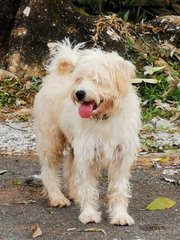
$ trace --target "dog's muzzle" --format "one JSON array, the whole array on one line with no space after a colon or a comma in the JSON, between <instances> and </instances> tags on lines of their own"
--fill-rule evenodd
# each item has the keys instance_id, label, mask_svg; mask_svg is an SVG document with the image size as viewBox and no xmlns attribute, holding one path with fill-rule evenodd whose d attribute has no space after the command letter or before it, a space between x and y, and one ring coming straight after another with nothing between
<instances>
[{"instance_id":1,"label":"dog's muzzle","mask_svg":"<svg viewBox=\"0 0 180 240\"><path fill-rule=\"evenodd\" d=\"M100 104L96 104L96 102L92 100L89 99L85 91L83 90L77 90L74 94L74 95L76 99L75 101L80 104L79 109L79 115L83 118L92 118L96 120L96 121L101 120L105 120L109 118L109 116L110 115L106 114L99 116L95 114L94 116L94 114L97 109L99 106L103 101L102 99L99 103Z\"/></svg>"}]
</instances>

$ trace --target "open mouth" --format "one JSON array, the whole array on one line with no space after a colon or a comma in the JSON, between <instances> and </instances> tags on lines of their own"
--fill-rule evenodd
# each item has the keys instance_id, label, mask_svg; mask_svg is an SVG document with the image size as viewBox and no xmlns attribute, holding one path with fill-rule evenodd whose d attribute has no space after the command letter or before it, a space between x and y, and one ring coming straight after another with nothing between
<instances>
[{"instance_id":1,"label":"open mouth","mask_svg":"<svg viewBox=\"0 0 180 240\"><path fill-rule=\"evenodd\" d=\"M102 102L102 101L97 105L96 103L92 101L93 102L85 102L81 103L81 105L79 107L79 113L80 117L85 118L90 118L92 115L93 111L97 110L97 109Z\"/></svg>"}]
</instances>

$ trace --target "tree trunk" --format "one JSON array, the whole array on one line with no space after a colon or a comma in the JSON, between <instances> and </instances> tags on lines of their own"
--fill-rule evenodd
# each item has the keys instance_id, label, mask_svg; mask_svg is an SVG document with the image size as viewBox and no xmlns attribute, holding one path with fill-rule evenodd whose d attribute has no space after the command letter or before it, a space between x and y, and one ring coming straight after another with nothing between
<instances>
[{"instance_id":1,"label":"tree trunk","mask_svg":"<svg viewBox=\"0 0 180 240\"><path fill-rule=\"evenodd\" d=\"M6 0L1 2L3 13L0 19L0 25L2 29L2 34L0 40L1 47L0 56L1 60L0 64L15 73L22 70L39 72L40 66L46 60L48 53L48 42L61 40L65 37L69 37L77 42L88 41L89 37L92 33L93 20L92 17L88 17L81 15L70 1L64 0L23 0L19 1L13 0Z\"/></svg>"}]
</instances>

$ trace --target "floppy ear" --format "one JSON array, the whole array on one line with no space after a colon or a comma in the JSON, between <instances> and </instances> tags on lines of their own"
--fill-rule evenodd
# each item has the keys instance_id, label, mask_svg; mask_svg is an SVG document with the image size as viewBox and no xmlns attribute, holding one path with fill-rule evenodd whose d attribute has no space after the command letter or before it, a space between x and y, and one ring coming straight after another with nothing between
<instances>
[{"instance_id":1,"label":"floppy ear","mask_svg":"<svg viewBox=\"0 0 180 240\"><path fill-rule=\"evenodd\" d=\"M55 61L55 62L57 73L62 74L64 74L72 72L74 68L72 62L71 62L65 58L57 58ZM71 50L71 47L70 42L66 42L66 44L67 45L63 46L64 45L58 42L49 42L47 45L49 49L50 55L53 56L57 54L58 53L58 49L61 48L61 52L62 51L66 50L65 54L66 54L68 58L69 56L67 54L67 50Z\"/></svg>"},{"instance_id":2,"label":"floppy ear","mask_svg":"<svg viewBox=\"0 0 180 240\"><path fill-rule=\"evenodd\" d=\"M50 57L49 62L47 66L47 70L51 73L57 74L58 75L62 75L71 73L74 69L75 68L80 56L80 48L84 45L82 44L78 44L73 46L70 42L69 39L66 39L61 42L49 43L48 45L50 53Z\"/></svg>"},{"instance_id":3,"label":"floppy ear","mask_svg":"<svg viewBox=\"0 0 180 240\"><path fill-rule=\"evenodd\" d=\"M57 71L61 74L71 73L74 69L74 68L73 64L69 61L65 59L60 59L60 60L57 66Z\"/></svg>"},{"instance_id":4,"label":"floppy ear","mask_svg":"<svg viewBox=\"0 0 180 240\"><path fill-rule=\"evenodd\" d=\"M115 82L116 88L121 95L126 95L128 91L128 89L131 83L131 79L135 76L135 66L129 61L124 60L123 58L119 56L116 52L113 52L108 54L109 56L109 60L111 67L112 65L113 74Z\"/></svg>"},{"instance_id":5,"label":"floppy ear","mask_svg":"<svg viewBox=\"0 0 180 240\"><path fill-rule=\"evenodd\" d=\"M129 61L127 61L123 59L124 60L120 61L121 68L123 69L124 73L124 77L131 82L131 79L135 77L135 75L136 67Z\"/></svg>"},{"instance_id":6,"label":"floppy ear","mask_svg":"<svg viewBox=\"0 0 180 240\"><path fill-rule=\"evenodd\" d=\"M119 68L119 74L124 76L124 77L126 81L128 80L130 81L134 76L135 78L135 74L136 68L130 61L125 60L115 52L111 52L113 53L109 53L111 63L117 68Z\"/></svg>"}]
</instances>

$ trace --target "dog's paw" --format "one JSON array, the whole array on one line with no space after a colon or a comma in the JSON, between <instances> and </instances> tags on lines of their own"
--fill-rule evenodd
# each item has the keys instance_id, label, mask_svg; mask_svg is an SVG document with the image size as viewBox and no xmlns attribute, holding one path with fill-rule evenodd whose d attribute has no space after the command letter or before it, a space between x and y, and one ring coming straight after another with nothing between
<instances>
[{"instance_id":1,"label":"dog's paw","mask_svg":"<svg viewBox=\"0 0 180 240\"><path fill-rule=\"evenodd\" d=\"M78 198L77 199L77 195L73 192L69 192L68 197L70 200L76 202Z\"/></svg>"},{"instance_id":2,"label":"dog's paw","mask_svg":"<svg viewBox=\"0 0 180 240\"><path fill-rule=\"evenodd\" d=\"M120 225L124 226L125 225L130 225L128 226L134 225L135 222L134 221L132 217L127 213L122 215L116 216L111 218L110 224L115 225Z\"/></svg>"},{"instance_id":3,"label":"dog's paw","mask_svg":"<svg viewBox=\"0 0 180 240\"><path fill-rule=\"evenodd\" d=\"M59 208L63 207L70 206L71 203L70 202L66 197L59 197L61 198L57 198L50 201L50 206L53 207L61 207Z\"/></svg>"},{"instance_id":4,"label":"dog's paw","mask_svg":"<svg viewBox=\"0 0 180 240\"><path fill-rule=\"evenodd\" d=\"M90 213L82 212L79 217L80 222L85 223L83 224L92 223L94 222L95 223L99 223L101 220L101 213L99 212L94 212Z\"/></svg>"}]
</instances>

